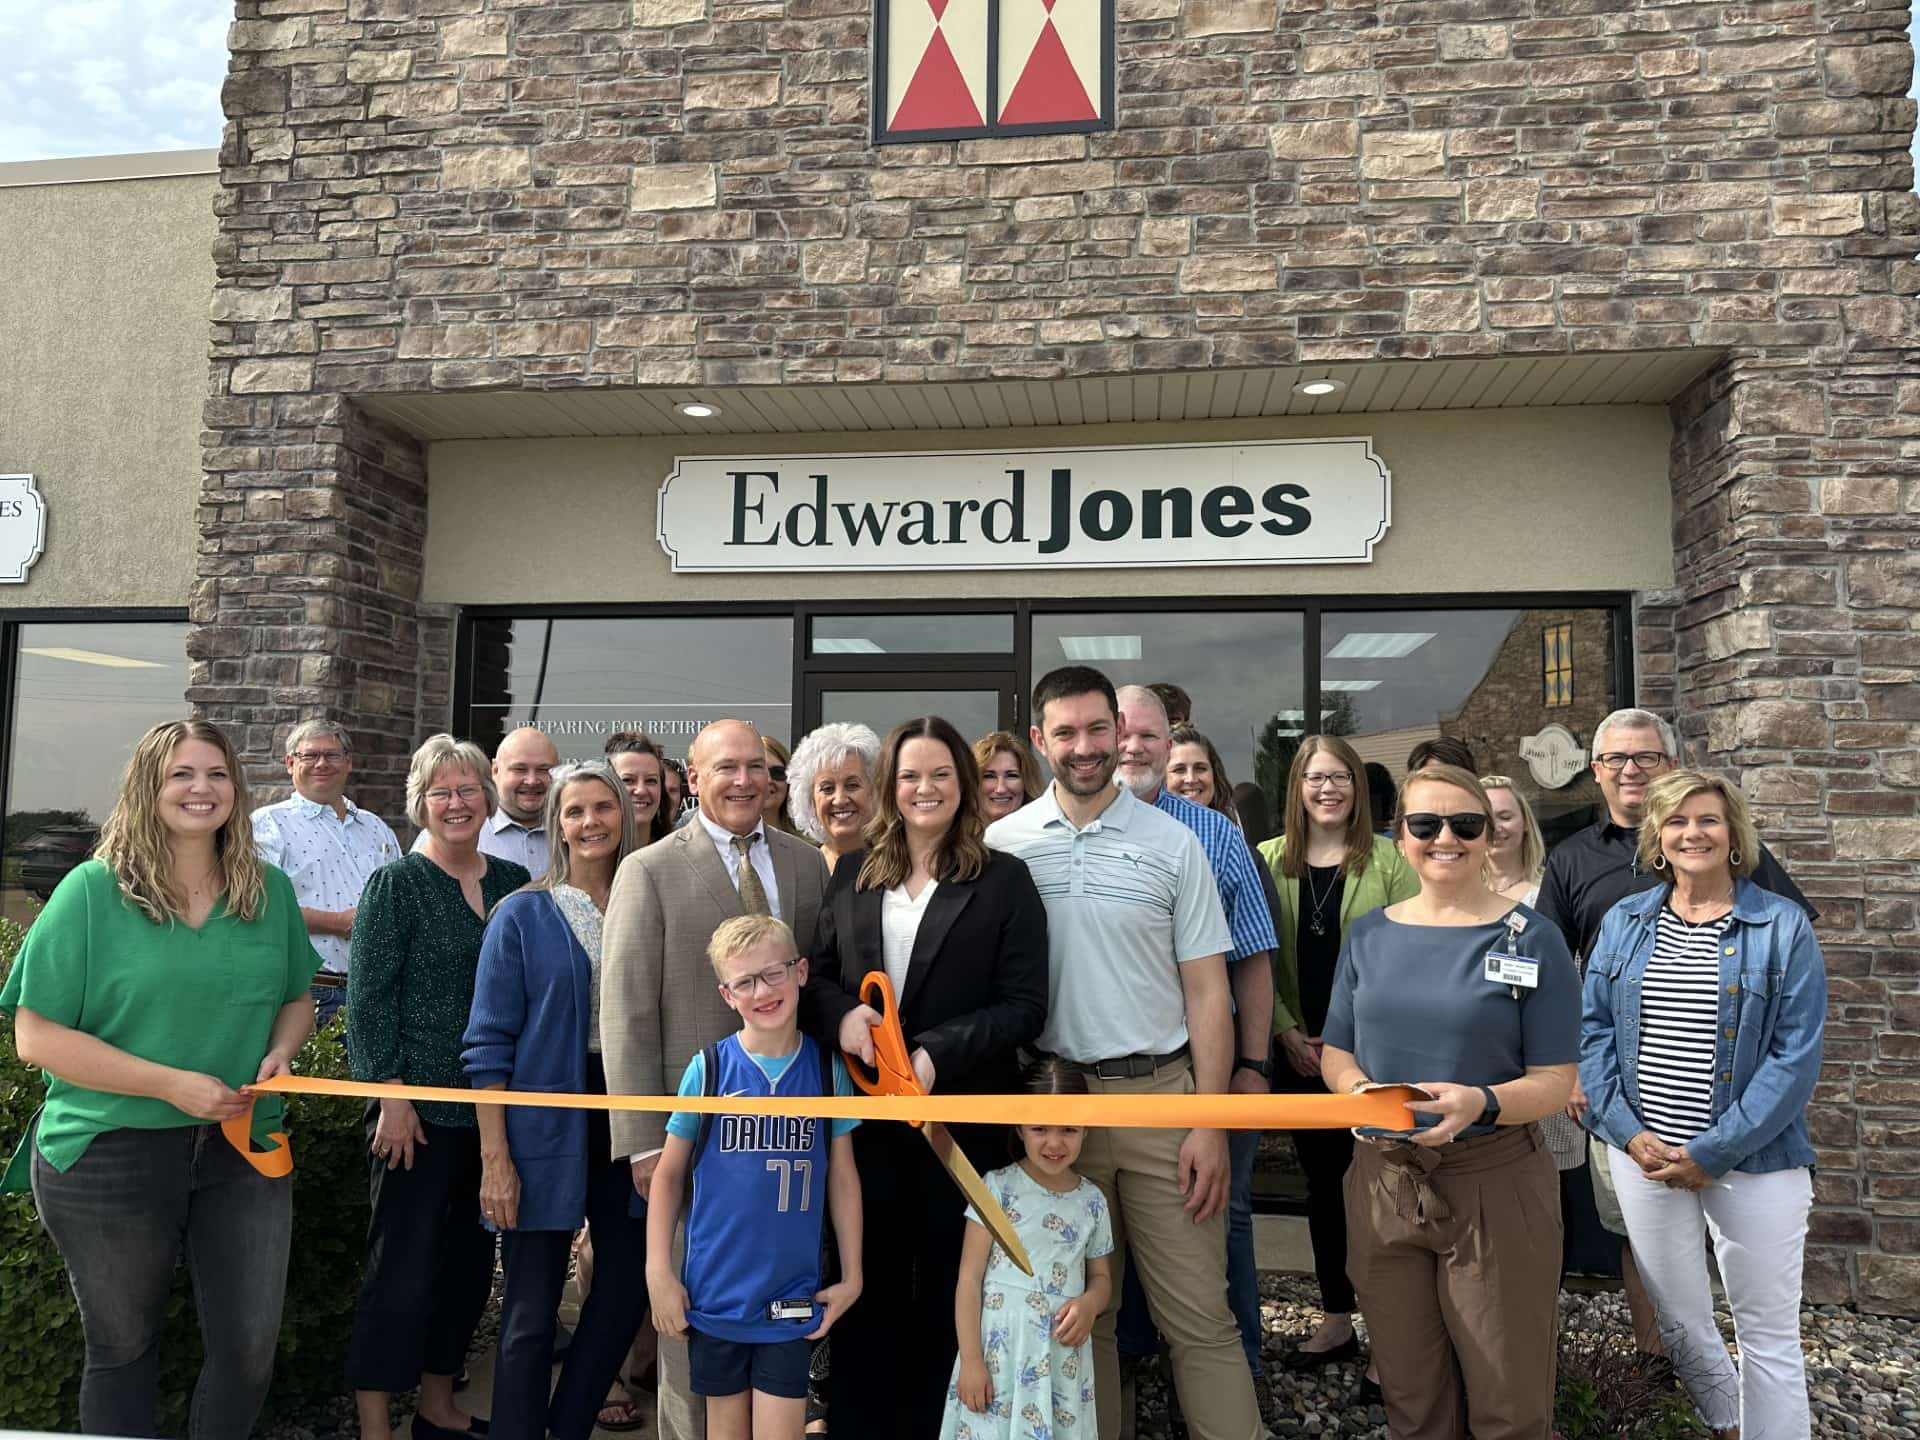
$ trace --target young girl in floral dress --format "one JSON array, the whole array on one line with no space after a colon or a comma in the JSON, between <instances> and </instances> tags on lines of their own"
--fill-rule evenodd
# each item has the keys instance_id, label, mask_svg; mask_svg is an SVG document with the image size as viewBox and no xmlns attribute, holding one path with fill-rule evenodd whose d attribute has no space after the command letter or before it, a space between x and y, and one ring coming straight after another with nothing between
<instances>
[{"instance_id":1,"label":"young girl in floral dress","mask_svg":"<svg viewBox=\"0 0 1920 1440\"><path fill-rule=\"evenodd\" d=\"M1034 1266L1034 1276L1024 1275L993 1240L975 1212L969 1212L955 1303L959 1348L939 1440L1096 1440L1093 1363L1089 1341L1094 1321L1111 1296L1112 1226L1103 1194L1074 1171L1086 1130L1077 1126L1017 1126L1013 1133L1024 1158L983 1178L1011 1221ZM1084 1077L1054 1060L1035 1068L1028 1090L1040 1094L1087 1094Z\"/></svg>"}]
</instances>

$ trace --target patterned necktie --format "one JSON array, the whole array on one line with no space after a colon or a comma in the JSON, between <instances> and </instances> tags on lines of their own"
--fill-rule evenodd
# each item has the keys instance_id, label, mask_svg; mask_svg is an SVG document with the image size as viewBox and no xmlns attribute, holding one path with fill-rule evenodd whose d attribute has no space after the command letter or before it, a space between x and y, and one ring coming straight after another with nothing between
<instances>
[{"instance_id":1,"label":"patterned necktie","mask_svg":"<svg viewBox=\"0 0 1920 1440\"><path fill-rule=\"evenodd\" d=\"M750 859L751 846L760 838L757 832L746 836L734 835L730 837L731 846L738 854L736 877L743 912L749 915L770 915L771 911L764 886Z\"/></svg>"}]
</instances>

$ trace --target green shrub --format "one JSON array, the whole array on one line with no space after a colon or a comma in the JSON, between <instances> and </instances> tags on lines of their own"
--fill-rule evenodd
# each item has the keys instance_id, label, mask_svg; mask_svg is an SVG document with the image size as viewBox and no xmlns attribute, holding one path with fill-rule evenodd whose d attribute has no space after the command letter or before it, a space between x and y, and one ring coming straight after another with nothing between
<instances>
[{"instance_id":1,"label":"green shrub","mask_svg":"<svg viewBox=\"0 0 1920 1440\"><path fill-rule=\"evenodd\" d=\"M326 1097L289 1097L287 1126L295 1147L294 1228L284 1313L269 1412L343 1392L345 1359L365 1247L367 1179L360 1104ZM60 1256L41 1226L30 1196L0 1196L0 1429L74 1431L84 1350L80 1323ZM160 1430L165 1436L184 1434L186 1413L203 1354L185 1268L177 1274L161 1349ZM44 1096L40 1074L18 1061L10 1025L0 1022L0 1164L17 1149ZM338 1078L348 1076L339 1021L308 1041L295 1063L297 1073ZM0 918L0 984L24 938L20 926Z\"/></svg>"},{"instance_id":2,"label":"green shrub","mask_svg":"<svg viewBox=\"0 0 1920 1440\"><path fill-rule=\"evenodd\" d=\"M1554 1427L1565 1440L1706 1440L1708 1430L1666 1366L1637 1352L1628 1333L1563 1334L1559 1343Z\"/></svg>"}]
</instances>

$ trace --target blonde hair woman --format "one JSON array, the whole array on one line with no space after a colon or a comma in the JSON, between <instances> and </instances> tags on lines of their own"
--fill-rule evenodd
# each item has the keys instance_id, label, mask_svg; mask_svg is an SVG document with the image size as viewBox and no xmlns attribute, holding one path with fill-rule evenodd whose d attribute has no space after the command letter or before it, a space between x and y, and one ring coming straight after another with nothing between
<instances>
[{"instance_id":1,"label":"blonde hair woman","mask_svg":"<svg viewBox=\"0 0 1920 1440\"><path fill-rule=\"evenodd\" d=\"M480 851L480 834L498 802L489 762L478 746L442 733L429 738L413 755L407 781L408 817L425 831L418 849L370 877L357 912L349 967L348 1046L356 1080L436 1086L466 1086L461 1054L487 915L501 900L530 881L527 868ZM368 1252L348 1358L363 1440L388 1440L388 1394L420 1387L414 1440L441 1440L470 1433L468 1418L453 1402L452 1385L491 1289L494 1245L480 1215L481 1156L473 1105L387 1098L368 1104L371 1216Z\"/></svg>"},{"instance_id":2,"label":"blonde hair woman","mask_svg":"<svg viewBox=\"0 0 1920 1440\"><path fill-rule=\"evenodd\" d=\"M479 1106L482 1215L501 1235L505 1285L490 1424L500 1435L585 1440L646 1315L645 1222L630 1216L631 1166L627 1157L613 1157L606 1111L549 1110ZM603 763L588 763L556 771L545 818L551 858L543 879L500 902L485 929L462 1060L474 1088L606 1094L599 1030L602 923L616 869L641 842L631 795L618 773ZM567 1275L572 1236L585 1220L591 1227L594 1278L556 1386L552 1380L557 1306Z\"/></svg>"},{"instance_id":3,"label":"blonde hair woman","mask_svg":"<svg viewBox=\"0 0 1920 1440\"><path fill-rule=\"evenodd\" d=\"M1662 1340L1697 1409L1719 1440L1786 1440L1809 1433L1808 1392L1799 1329L1802 1266L1815 1160L1805 1113L1821 1068L1826 1002L1825 962L1801 906L1752 882L1761 847L1740 789L1718 776L1679 769L1650 785L1638 837L1640 866L1668 882L1618 902L1603 919L1588 966L1580 1065L1592 1126L1609 1146L1606 1157L1634 1252L1655 1306ZM1702 1233L1714 1246L1741 1353L1736 1367L1715 1323Z\"/></svg>"},{"instance_id":4,"label":"blonde hair woman","mask_svg":"<svg viewBox=\"0 0 1920 1440\"><path fill-rule=\"evenodd\" d=\"M794 820L788 813L790 751L786 744L771 736L762 736L767 764L769 784L764 809L764 821L769 826L793 834L799 833Z\"/></svg>"},{"instance_id":5,"label":"blonde hair woman","mask_svg":"<svg viewBox=\"0 0 1920 1440\"><path fill-rule=\"evenodd\" d=\"M1479 777L1493 811L1488 843L1491 888L1508 898L1532 906L1538 897L1546 852L1543 836L1533 810L1523 791L1508 776L1495 774Z\"/></svg>"},{"instance_id":6,"label":"blonde hair woman","mask_svg":"<svg viewBox=\"0 0 1920 1440\"><path fill-rule=\"evenodd\" d=\"M1487 795L1472 772L1434 762L1404 780L1395 831L1422 888L1417 895L1359 918L1347 933L1324 1033L1323 1074L1329 1090L1346 1093L1375 1081L1422 1085L1433 1098L1408 1104L1410 1129L1359 1145L1346 1184L1350 1275L1368 1319L1391 1433L1409 1438L1469 1434L1509 1436L1544 1436L1552 1428L1561 1236L1557 1175L1535 1122L1568 1103L1579 1045L1579 981L1565 943L1551 922L1488 888L1486 870Z\"/></svg>"},{"instance_id":7,"label":"blonde hair woman","mask_svg":"<svg viewBox=\"0 0 1920 1440\"><path fill-rule=\"evenodd\" d=\"M212 724L190 719L156 726L137 743L94 856L64 877L31 930L0 996L0 1010L14 1017L17 1053L49 1075L46 1102L7 1174L5 1189L32 1188L41 1220L64 1257L80 1312L87 1357L80 1392L80 1428L88 1434L157 1434L158 1348L177 1256L185 1255L207 1351L188 1426L192 1440L245 1440L271 1382L290 1239L290 1179L263 1177L212 1128L248 1108L239 1086L282 1073L313 1026L309 982L319 966L289 880L256 858L244 775L227 737ZM252 1117L256 1143L281 1127L281 1102L263 1094Z\"/></svg>"},{"instance_id":8,"label":"blonde hair woman","mask_svg":"<svg viewBox=\"0 0 1920 1440\"><path fill-rule=\"evenodd\" d=\"M1029 744L1007 730L995 730L974 741L972 753L981 777L983 815L987 825L1014 812L1041 793L1044 782Z\"/></svg>"}]
</instances>

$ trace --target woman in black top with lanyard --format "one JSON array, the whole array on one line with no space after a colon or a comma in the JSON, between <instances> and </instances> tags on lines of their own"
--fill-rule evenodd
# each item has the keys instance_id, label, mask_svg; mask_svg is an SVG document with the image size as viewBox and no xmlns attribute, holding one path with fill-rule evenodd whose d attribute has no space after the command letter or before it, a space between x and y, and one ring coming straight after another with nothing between
<instances>
[{"instance_id":1,"label":"woman in black top with lanyard","mask_svg":"<svg viewBox=\"0 0 1920 1440\"><path fill-rule=\"evenodd\" d=\"M1346 1189L1350 1274L1369 1322L1391 1433L1399 1440L1546 1440L1552 1421L1561 1229L1556 1172L1536 1121L1568 1103L1579 1049L1579 982L1568 950L1554 925L1488 888L1486 857L1491 807L1476 777L1452 766L1432 765L1404 782L1396 831L1423 888L1418 895L1356 920L1343 947L1323 1037L1322 1070L1329 1090L1348 1093L1372 1082L1422 1085L1433 1098L1407 1106L1427 1127L1358 1145Z\"/></svg>"}]
</instances>

